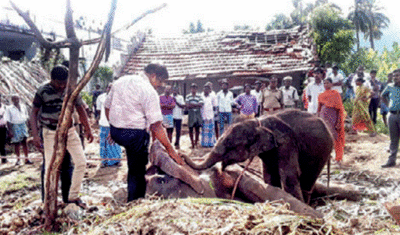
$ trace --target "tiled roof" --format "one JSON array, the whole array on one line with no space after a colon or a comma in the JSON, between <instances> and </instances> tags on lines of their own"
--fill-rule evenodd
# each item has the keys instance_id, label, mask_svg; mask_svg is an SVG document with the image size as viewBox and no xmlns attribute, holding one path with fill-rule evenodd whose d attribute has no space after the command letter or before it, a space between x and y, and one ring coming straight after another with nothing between
<instances>
[{"instance_id":1,"label":"tiled roof","mask_svg":"<svg viewBox=\"0 0 400 235\"><path fill-rule=\"evenodd\" d=\"M289 30L277 30L265 32L247 32L217 33L185 34L178 38L166 37L155 37L151 35L147 35L144 40L130 56L126 64L121 70L121 75L128 74L133 74L142 70L145 65L153 61L162 61L169 71L170 80L179 80L189 78L214 76L218 75L231 76L252 76L285 73L297 71L308 71L311 67L309 62L314 58L311 49L312 40L308 37L308 30L300 30L300 26Z\"/></svg>"},{"instance_id":2,"label":"tiled roof","mask_svg":"<svg viewBox=\"0 0 400 235\"><path fill-rule=\"evenodd\" d=\"M9 101L12 94L17 94L21 97L22 102L29 106L31 106L34 96L38 87L50 79L49 73L41 66L39 62L35 61L25 62L14 61L4 58L0 63L0 94Z\"/></svg>"}]
</instances>

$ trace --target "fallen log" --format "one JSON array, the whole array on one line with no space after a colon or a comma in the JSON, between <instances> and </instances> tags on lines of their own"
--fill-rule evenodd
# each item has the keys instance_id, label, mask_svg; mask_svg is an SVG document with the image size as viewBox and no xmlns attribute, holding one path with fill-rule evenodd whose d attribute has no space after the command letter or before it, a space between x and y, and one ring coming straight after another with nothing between
<instances>
[{"instance_id":1,"label":"fallen log","mask_svg":"<svg viewBox=\"0 0 400 235\"><path fill-rule=\"evenodd\" d=\"M329 187L328 188L326 184L319 183L317 182L314 187L314 188L313 192L311 196L311 200L314 200L320 198L326 198L338 200L342 200L359 201L362 199L362 195L360 191L353 188L349 185L344 185L346 186L335 184L331 182Z\"/></svg>"}]
</instances>

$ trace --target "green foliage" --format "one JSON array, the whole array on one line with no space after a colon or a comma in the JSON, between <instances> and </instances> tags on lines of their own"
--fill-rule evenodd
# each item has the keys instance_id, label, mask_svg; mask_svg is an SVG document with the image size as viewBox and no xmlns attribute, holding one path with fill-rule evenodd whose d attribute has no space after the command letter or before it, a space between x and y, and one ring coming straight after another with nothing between
<instances>
[{"instance_id":1,"label":"green foliage","mask_svg":"<svg viewBox=\"0 0 400 235\"><path fill-rule=\"evenodd\" d=\"M380 12L383 8L379 6L377 0L357 0L353 8L349 13L348 18L352 21L355 26L357 35L357 49L359 49L359 32L364 32L364 39L369 39L372 49L374 49L374 40L377 39L379 40L383 34L381 29L387 28L390 22L389 18L384 14Z\"/></svg>"},{"instance_id":2,"label":"green foliage","mask_svg":"<svg viewBox=\"0 0 400 235\"><path fill-rule=\"evenodd\" d=\"M106 88L108 84L112 82L113 80L113 71L110 67L104 66L100 66L96 71L93 76L92 90L96 84L99 84L102 88Z\"/></svg>"},{"instance_id":3,"label":"green foliage","mask_svg":"<svg viewBox=\"0 0 400 235\"><path fill-rule=\"evenodd\" d=\"M387 135L389 134L389 130L387 126L385 126L383 122L382 117L379 113L378 115L377 120L377 122L375 126L377 133L385 134Z\"/></svg>"},{"instance_id":4,"label":"green foliage","mask_svg":"<svg viewBox=\"0 0 400 235\"><path fill-rule=\"evenodd\" d=\"M252 30L251 26L247 25L235 25L234 28L235 31L245 31Z\"/></svg>"},{"instance_id":5,"label":"green foliage","mask_svg":"<svg viewBox=\"0 0 400 235\"><path fill-rule=\"evenodd\" d=\"M183 30L183 33L186 34L192 34L205 32L204 27L203 29L203 25L200 20L198 20L196 26L195 25L193 22L190 22L189 29L187 30ZM212 31L212 29L208 29L208 31Z\"/></svg>"},{"instance_id":6,"label":"green foliage","mask_svg":"<svg viewBox=\"0 0 400 235\"><path fill-rule=\"evenodd\" d=\"M339 63L346 61L354 43L354 32L351 30L341 30L333 34L332 38L323 45L321 47L321 52L320 59L323 61L333 61Z\"/></svg>"},{"instance_id":7,"label":"green foliage","mask_svg":"<svg viewBox=\"0 0 400 235\"><path fill-rule=\"evenodd\" d=\"M51 71L55 65L61 64L64 60L64 56L60 51L59 49L42 49L40 50L39 50L36 56L40 60L42 65L47 71Z\"/></svg>"},{"instance_id":8,"label":"green foliage","mask_svg":"<svg viewBox=\"0 0 400 235\"><path fill-rule=\"evenodd\" d=\"M353 108L353 102L350 100L346 100L343 104L345 110L348 116L352 116Z\"/></svg>"},{"instance_id":9,"label":"green foliage","mask_svg":"<svg viewBox=\"0 0 400 235\"><path fill-rule=\"evenodd\" d=\"M198 20L197 23L197 30L196 28L197 33L200 33L205 31L203 28L203 26L200 20Z\"/></svg>"},{"instance_id":10,"label":"green foliage","mask_svg":"<svg viewBox=\"0 0 400 235\"><path fill-rule=\"evenodd\" d=\"M281 29L287 29L293 27L292 20L284 14L282 13L279 14L276 14L271 22L266 26L266 30Z\"/></svg>"},{"instance_id":11,"label":"green foliage","mask_svg":"<svg viewBox=\"0 0 400 235\"><path fill-rule=\"evenodd\" d=\"M92 107L92 95L88 92L81 91L83 92L80 93L82 98L86 104L90 107Z\"/></svg>"},{"instance_id":12,"label":"green foliage","mask_svg":"<svg viewBox=\"0 0 400 235\"><path fill-rule=\"evenodd\" d=\"M349 74L354 73L359 66L362 65L366 68L370 68L373 64L373 60L371 60L371 55L368 56L369 51L364 48L359 49L361 50L351 52L349 56L345 62L344 63L343 62L341 67L343 71L347 74Z\"/></svg>"},{"instance_id":13,"label":"green foliage","mask_svg":"<svg viewBox=\"0 0 400 235\"><path fill-rule=\"evenodd\" d=\"M360 50L352 52L345 62L341 66L344 72L348 74L355 72L357 68L362 64L367 72L373 69L377 70L377 76L378 80L383 81L387 81L387 74L400 67L400 45L396 42L392 44L392 49L390 50L386 48L380 53L371 49L360 48Z\"/></svg>"},{"instance_id":14,"label":"green foliage","mask_svg":"<svg viewBox=\"0 0 400 235\"><path fill-rule=\"evenodd\" d=\"M343 63L350 53L354 43L354 34L352 30L353 27L350 21L342 17L342 11L335 6L330 4L324 4L314 9L310 17L310 23L312 27L314 40L317 45L317 52L322 61L328 61L340 63Z\"/></svg>"}]
</instances>

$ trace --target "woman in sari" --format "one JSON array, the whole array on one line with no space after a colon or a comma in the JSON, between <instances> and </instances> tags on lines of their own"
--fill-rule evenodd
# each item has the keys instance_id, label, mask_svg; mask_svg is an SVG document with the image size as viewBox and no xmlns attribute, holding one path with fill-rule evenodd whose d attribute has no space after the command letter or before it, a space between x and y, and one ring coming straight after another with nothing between
<instances>
[{"instance_id":1,"label":"woman in sari","mask_svg":"<svg viewBox=\"0 0 400 235\"><path fill-rule=\"evenodd\" d=\"M370 116L369 111L369 104L371 93L370 89L363 85L364 79L359 77L356 81L356 96L354 100L352 119L353 129L355 131L365 131L369 132L371 137L376 136L376 131L373 123Z\"/></svg>"},{"instance_id":2,"label":"woman in sari","mask_svg":"<svg viewBox=\"0 0 400 235\"><path fill-rule=\"evenodd\" d=\"M344 121L345 116L345 112L340 93L335 90L331 89L333 85L331 78L326 78L324 82L325 91L318 96L318 116L322 118L326 122L330 129L334 137L335 141L335 151L336 155L335 159L339 164L342 160L344 151L345 140Z\"/></svg>"}]
</instances>

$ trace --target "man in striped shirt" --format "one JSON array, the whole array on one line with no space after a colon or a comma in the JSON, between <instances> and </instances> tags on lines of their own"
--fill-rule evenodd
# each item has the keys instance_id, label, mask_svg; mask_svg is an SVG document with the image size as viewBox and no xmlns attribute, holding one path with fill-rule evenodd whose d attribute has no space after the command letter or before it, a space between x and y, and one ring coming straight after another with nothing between
<instances>
[{"instance_id":1,"label":"man in striped shirt","mask_svg":"<svg viewBox=\"0 0 400 235\"><path fill-rule=\"evenodd\" d=\"M32 128L33 142L38 149L44 148L46 176L49 172L48 172L50 161L53 155L56 130L64 99L68 76L68 69L64 66L60 65L53 68L51 72L51 81L38 89L34 98L30 122ZM74 125L68 131L67 149L71 156L74 166L71 185L68 198L68 203L74 203L81 207L85 207L85 204L80 200L79 195L80 190L86 167L86 159L81 141ZM84 107L82 99L78 96L75 106L75 108L79 115L80 121L84 125L86 137L90 143L94 140L88 120L86 111ZM43 140L43 146L40 136L39 126L41 129L41 133Z\"/></svg>"},{"instance_id":2,"label":"man in striped shirt","mask_svg":"<svg viewBox=\"0 0 400 235\"><path fill-rule=\"evenodd\" d=\"M190 94L186 96L186 106L188 110L188 118L189 134L192 146L193 149L197 147L200 133L200 128L202 125L202 120L201 109L203 106L204 102L202 97L198 94L197 93L197 84L193 83L191 85L191 92ZM195 130L195 136L193 136L193 130Z\"/></svg>"}]
</instances>

